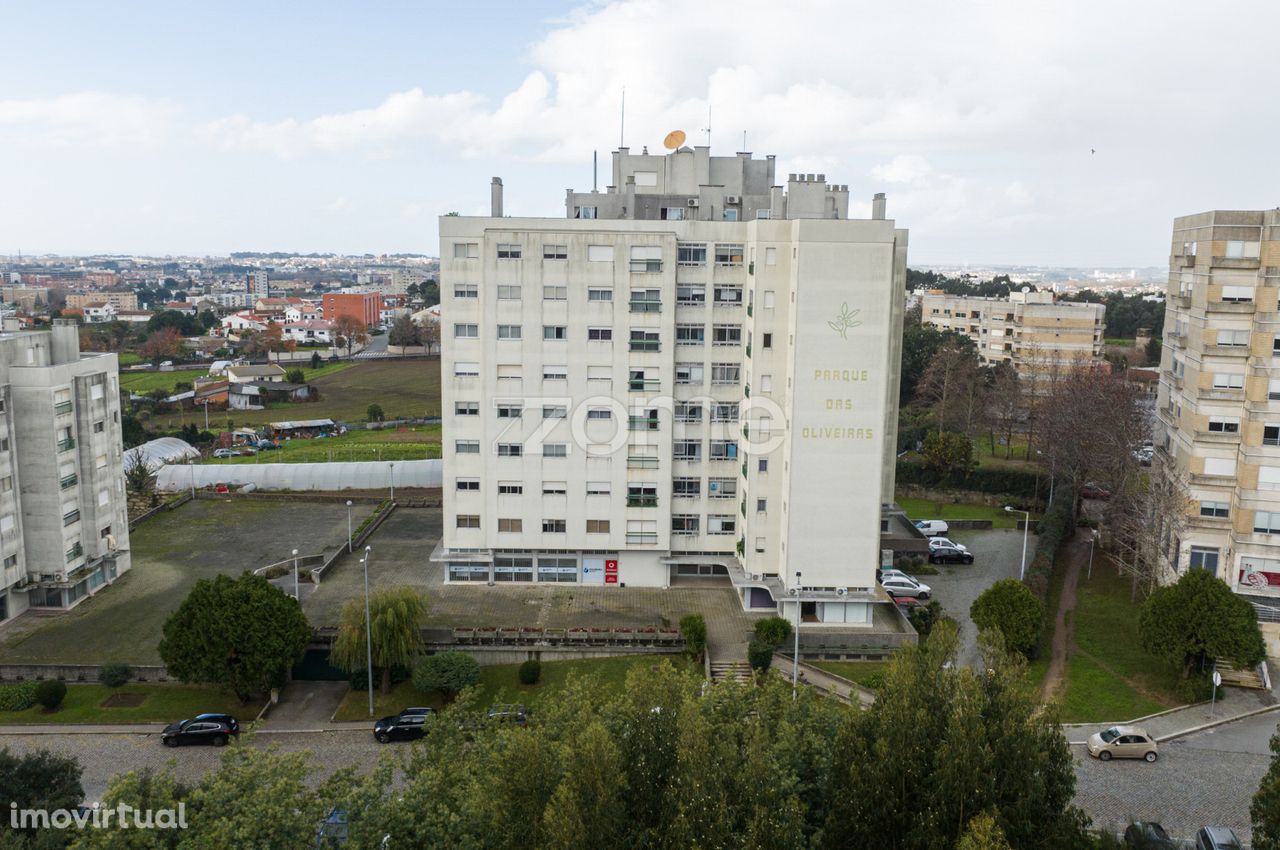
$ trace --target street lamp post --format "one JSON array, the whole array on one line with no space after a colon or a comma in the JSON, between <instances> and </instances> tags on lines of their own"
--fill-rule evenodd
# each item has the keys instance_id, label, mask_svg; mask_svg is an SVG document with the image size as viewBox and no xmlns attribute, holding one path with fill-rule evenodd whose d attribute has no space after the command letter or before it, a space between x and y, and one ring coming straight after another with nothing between
<instances>
[{"instance_id":1,"label":"street lamp post","mask_svg":"<svg viewBox=\"0 0 1280 850\"><path fill-rule=\"evenodd\" d=\"M389 467L390 500L394 503L394 462L390 462Z\"/></svg>"},{"instance_id":2,"label":"street lamp post","mask_svg":"<svg viewBox=\"0 0 1280 850\"><path fill-rule=\"evenodd\" d=\"M347 500L346 503L348 518L348 550L350 554L353 548L352 515L352 506L353 504L351 500Z\"/></svg>"},{"instance_id":3,"label":"street lamp post","mask_svg":"<svg viewBox=\"0 0 1280 850\"><path fill-rule=\"evenodd\" d=\"M372 666L372 652L368 573L368 562L371 555L371 546L366 546L362 563L364 571L366 630L367 666L368 705L370 718L374 716L374 704Z\"/></svg>"},{"instance_id":4,"label":"street lamp post","mask_svg":"<svg viewBox=\"0 0 1280 850\"><path fill-rule=\"evenodd\" d=\"M298 549L294 548L292 551L293 563L293 571L295 595L295 600L300 601L298 571Z\"/></svg>"},{"instance_id":5,"label":"street lamp post","mask_svg":"<svg viewBox=\"0 0 1280 850\"><path fill-rule=\"evenodd\" d=\"M1087 580L1091 580L1092 565L1095 545L1100 533L1095 529L1091 530L1090 543L1090 553L1088 565Z\"/></svg>"},{"instance_id":6,"label":"street lamp post","mask_svg":"<svg viewBox=\"0 0 1280 850\"><path fill-rule=\"evenodd\" d=\"M1025 573L1027 546L1029 526L1029 511L1021 511L1009 506L1005 506L1004 511L1009 512L1024 513L1024 535L1020 568L1019 581L1023 580Z\"/></svg>"},{"instance_id":7,"label":"street lamp post","mask_svg":"<svg viewBox=\"0 0 1280 850\"><path fill-rule=\"evenodd\" d=\"M797 698L798 688L799 656L799 644L801 616L801 602L800 598L801 588L801 572L797 570L795 574L796 580L796 617L793 656L793 700Z\"/></svg>"}]
</instances>

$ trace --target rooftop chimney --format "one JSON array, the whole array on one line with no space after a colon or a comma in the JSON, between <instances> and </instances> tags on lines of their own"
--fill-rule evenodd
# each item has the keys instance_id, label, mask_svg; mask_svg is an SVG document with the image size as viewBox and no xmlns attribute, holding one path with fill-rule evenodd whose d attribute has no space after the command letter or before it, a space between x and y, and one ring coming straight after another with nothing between
<instances>
[{"instance_id":1,"label":"rooftop chimney","mask_svg":"<svg viewBox=\"0 0 1280 850\"><path fill-rule=\"evenodd\" d=\"M495 218L499 218L503 217L503 185L501 177L492 177L491 192L491 216Z\"/></svg>"},{"instance_id":2,"label":"rooftop chimney","mask_svg":"<svg viewBox=\"0 0 1280 850\"><path fill-rule=\"evenodd\" d=\"M872 220L884 220L886 217L886 197L885 193L877 193L873 196L872 203Z\"/></svg>"},{"instance_id":3,"label":"rooftop chimney","mask_svg":"<svg viewBox=\"0 0 1280 850\"><path fill-rule=\"evenodd\" d=\"M78 324L75 319L68 319L58 318L53 321L51 347L52 361L54 365L73 363L79 360L79 347Z\"/></svg>"}]
</instances>

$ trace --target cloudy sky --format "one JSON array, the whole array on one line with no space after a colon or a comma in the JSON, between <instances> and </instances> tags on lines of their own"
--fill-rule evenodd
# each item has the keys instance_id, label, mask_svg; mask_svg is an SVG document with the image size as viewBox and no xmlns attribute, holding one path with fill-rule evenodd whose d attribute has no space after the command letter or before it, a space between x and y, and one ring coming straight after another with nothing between
<instances>
[{"instance_id":1,"label":"cloudy sky","mask_svg":"<svg viewBox=\"0 0 1280 850\"><path fill-rule=\"evenodd\" d=\"M0 3L6 55L0 75L0 252L218 253L239 250L435 253L437 214L486 212L490 176L505 178L508 214L562 215L564 189L590 187L592 150L606 158L619 141L619 98L626 87L626 142L658 150L666 131L681 127L702 144L710 105L713 153L730 154L742 148L778 155L778 172L813 171L850 186L860 216L874 191L888 192L890 216L911 230L912 263L1158 265L1166 261L1172 217L1212 208L1260 208L1280 205L1280 108L1275 61L1280 5L1271 0L1214 4L1164 0L832 1L620 0L616 2L254 2L169 2Z\"/></svg>"}]
</instances>

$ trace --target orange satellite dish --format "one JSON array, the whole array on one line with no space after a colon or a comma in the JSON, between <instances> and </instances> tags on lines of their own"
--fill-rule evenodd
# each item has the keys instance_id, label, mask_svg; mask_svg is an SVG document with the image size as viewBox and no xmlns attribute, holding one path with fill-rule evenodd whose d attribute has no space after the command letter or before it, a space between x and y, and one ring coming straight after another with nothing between
<instances>
[{"instance_id":1,"label":"orange satellite dish","mask_svg":"<svg viewBox=\"0 0 1280 850\"><path fill-rule=\"evenodd\" d=\"M685 131L679 130L674 130L666 135L664 142L664 146L669 150L675 150L685 143L686 137Z\"/></svg>"}]
</instances>

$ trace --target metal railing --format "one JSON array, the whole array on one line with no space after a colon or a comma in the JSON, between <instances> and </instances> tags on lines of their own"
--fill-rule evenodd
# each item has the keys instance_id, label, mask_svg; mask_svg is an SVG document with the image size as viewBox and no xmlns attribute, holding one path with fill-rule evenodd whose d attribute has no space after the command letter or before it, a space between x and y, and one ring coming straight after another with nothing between
<instances>
[{"instance_id":1,"label":"metal railing","mask_svg":"<svg viewBox=\"0 0 1280 850\"><path fill-rule=\"evenodd\" d=\"M657 532L627 532L625 541L629 544L655 544L659 541Z\"/></svg>"},{"instance_id":2,"label":"metal railing","mask_svg":"<svg viewBox=\"0 0 1280 850\"><path fill-rule=\"evenodd\" d=\"M57 442L57 450L60 452L69 450L75 448L76 444L74 437L68 437Z\"/></svg>"},{"instance_id":3,"label":"metal railing","mask_svg":"<svg viewBox=\"0 0 1280 850\"><path fill-rule=\"evenodd\" d=\"M73 402L69 400L55 403L54 408L55 415L60 415L72 413L74 407Z\"/></svg>"},{"instance_id":4,"label":"metal railing","mask_svg":"<svg viewBox=\"0 0 1280 850\"><path fill-rule=\"evenodd\" d=\"M632 431L641 431L646 430L651 431L655 431L659 429L659 419L642 416L631 416L628 422L628 429Z\"/></svg>"},{"instance_id":5,"label":"metal railing","mask_svg":"<svg viewBox=\"0 0 1280 850\"><path fill-rule=\"evenodd\" d=\"M655 495L628 495L626 501L627 507L654 508L658 507L658 497Z\"/></svg>"},{"instance_id":6,"label":"metal railing","mask_svg":"<svg viewBox=\"0 0 1280 850\"><path fill-rule=\"evenodd\" d=\"M659 352L661 348L659 340L638 340L634 339L629 341L629 350L632 352Z\"/></svg>"},{"instance_id":7,"label":"metal railing","mask_svg":"<svg viewBox=\"0 0 1280 850\"><path fill-rule=\"evenodd\" d=\"M78 480L78 476L74 473L60 478L60 489L66 489L76 484Z\"/></svg>"},{"instance_id":8,"label":"metal railing","mask_svg":"<svg viewBox=\"0 0 1280 850\"><path fill-rule=\"evenodd\" d=\"M630 391L642 391L652 389L656 389L660 387L660 379L629 379L628 384Z\"/></svg>"},{"instance_id":9,"label":"metal railing","mask_svg":"<svg viewBox=\"0 0 1280 850\"><path fill-rule=\"evenodd\" d=\"M69 563L82 556L84 551L81 543L78 542L66 552L66 561Z\"/></svg>"},{"instance_id":10,"label":"metal railing","mask_svg":"<svg viewBox=\"0 0 1280 850\"><path fill-rule=\"evenodd\" d=\"M63 515L63 520L64 526L68 526L80 520L80 511L77 509Z\"/></svg>"},{"instance_id":11,"label":"metal railing","mask_svg":"<svg viewBox=\"0 0 1280 850\"><path fill-rule=\"evenodd\" d=\"M630 312L637 313L656 313L661 312L661 300L633 299L629 301Z\"/></svg>"}]
</instances>

